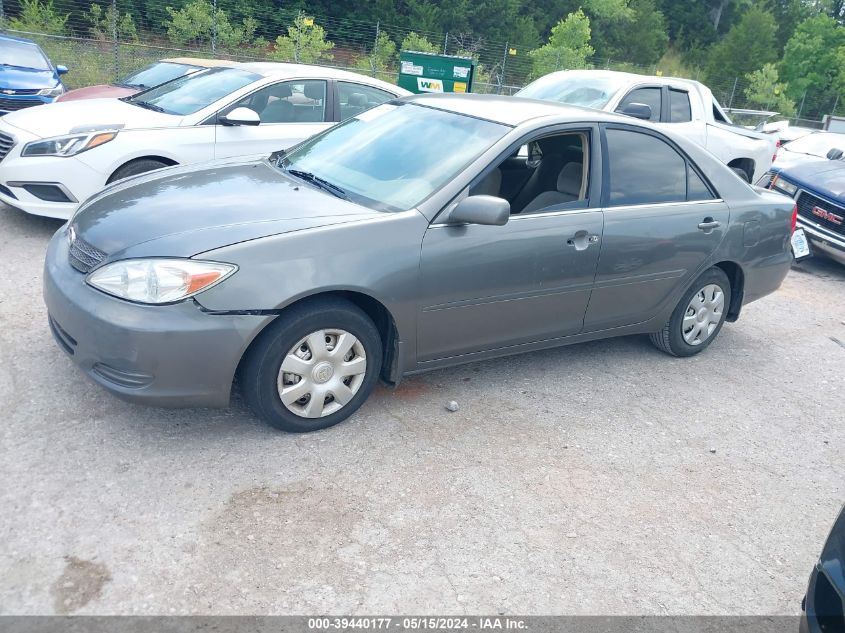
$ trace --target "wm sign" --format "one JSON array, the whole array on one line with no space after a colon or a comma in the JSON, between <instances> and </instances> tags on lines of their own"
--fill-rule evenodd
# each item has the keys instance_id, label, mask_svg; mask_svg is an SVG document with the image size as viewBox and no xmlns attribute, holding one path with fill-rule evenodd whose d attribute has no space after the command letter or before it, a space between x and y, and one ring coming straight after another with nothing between
<instances>
[{"instance_id":1,"label":"wm sign","mask_svg":"<svg viewBox=\"0 0 845 633\"><path fill-rule=\"evenodd\" d=\"M417 82L418 88L420 92L429 92L440 93L444 92L443 82L441 80L418 77Z\"/></svg>"}]
</instances>

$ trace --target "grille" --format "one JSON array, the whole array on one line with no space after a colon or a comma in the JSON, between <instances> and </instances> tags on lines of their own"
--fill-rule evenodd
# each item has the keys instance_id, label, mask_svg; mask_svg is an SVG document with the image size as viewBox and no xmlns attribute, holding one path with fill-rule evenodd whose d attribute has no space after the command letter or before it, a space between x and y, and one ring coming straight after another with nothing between
<instances>
[{"instance_id":1,"label":"grille","mask_svg":"<svg viewBox=\"0 0 845 633\"><path fill-rule=\"evenodd\" d=\"M86 242L80 238L75 236L71 242L69 252L69 263L78 271L84 273L88 272L105 258L106 254Z\"/></svg>"},{"instance_id":2,"label":"grille","mask_svg":"<svg viewBox=\"0 0 845 633\"><path fill-rule=\"evenodd\" d=\"M838 224L832 220L818 216L813 213L813 208L818 207L838 216L845 218L845 209L806 192L802 190L797 200L798 212L801 217L837 233L845 235L845 220Z\"/></svg>"},{"instance_id":3,"label":"grille","mask_svg":"<svg viewBox=\"0 0 845 633\"><path fill-rule=\"evenodd\" d=\"M0 132L0 161L2 161L11 150L14 146L16 141L12 136L2 132Z\"/></svg>"},{"instance_id":4,"label":"grille","mask_svg":"<svg viewBox=\"0 0 845 633\"><path fill-rule=\"evenodd\" d=\"M22 95L20 96L27 95L35 95L39 93L41 89L3 89L5 94Z\"/></svg>"},{"instance_id":5,"label":"grille","mask_svg":"<svg viewBox=\"0 0 845 633\"><path fill-rule=\"evenodd\" d=\"M42 101L34 99L14 99L0 98L0 111L7 111L5 112L15 111L34 106L42 105Z\"/></svg>"}]
</instances>

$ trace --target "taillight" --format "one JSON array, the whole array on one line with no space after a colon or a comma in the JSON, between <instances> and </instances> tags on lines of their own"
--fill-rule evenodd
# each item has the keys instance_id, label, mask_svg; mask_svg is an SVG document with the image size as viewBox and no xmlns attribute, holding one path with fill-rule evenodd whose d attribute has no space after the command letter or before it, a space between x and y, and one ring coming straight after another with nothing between
<instances>
[{"instance_id":1,"label":"taillight","mask_svg":"<svg viewBox=\"0 0 845 633\"><path fill-rule=\"evenodd\" d=\"M778 151L781 146L781 140L776 140L776 147L775 152L772 157L772 162L776 161Z\"/></svg>"},{"instance_id":2,"label":"taillight","mask_svg":"<svg viewBox=\"0 0 845 633\"><path fill-rule=\"evenodd\" d=\"M791 221L791 227L790 234L794 233L797 224L798 210L797 204L793 206Z\"/></svg>"}]
</instances>

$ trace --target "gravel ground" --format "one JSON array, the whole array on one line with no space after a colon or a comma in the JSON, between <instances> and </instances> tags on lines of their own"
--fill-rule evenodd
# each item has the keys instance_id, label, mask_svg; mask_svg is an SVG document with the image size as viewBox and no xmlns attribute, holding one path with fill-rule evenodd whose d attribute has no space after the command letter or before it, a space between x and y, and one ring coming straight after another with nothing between
<instances>
[{"instance_id":1,"label":"gravel ground","mask_svg":"<svg viewBox=\"0 0 845 633\"><path fill-rule=\"evenodd\" d=\"M279 434L255 419L237 399L229 410L158 410L127 404L107 394L77 371L51 339L40 294L43 252L58 223L0 208L0 250L6 272L0 280L0 407L4 419L0 468L0 614L147 614L470 613L573 614L797 614L807 577L845 494L845 267L817 259L794 268L779 292L747 307L739 323L727 325L709 351L693 359L675 360L656 351L644 337L620 338L444 370L409 379L396 392L381 388L351 420L330 430L305 436ZM457 413L444 408L452 399L460 404Z\"/></svg>"}]
</instances>

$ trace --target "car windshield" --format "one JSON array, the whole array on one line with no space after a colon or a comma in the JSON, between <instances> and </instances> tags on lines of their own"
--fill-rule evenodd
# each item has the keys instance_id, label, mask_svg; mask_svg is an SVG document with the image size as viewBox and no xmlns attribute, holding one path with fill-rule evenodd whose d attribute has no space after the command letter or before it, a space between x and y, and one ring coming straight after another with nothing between
<instances>
[{"instance_id":1,"label":"car windshield","mask_svg":"<svg viewBox=\"0 0 845 633\"><path fill-rule=\"evenodd\" d=\"M845 150L845 135L830 133L813 133L785 144L783 148L789 151L821 157L826 157L828 153L831 149L836 149Z\"/></svg>"},{"instance_id":2,"label":"car windshield","mask_svg":"<svg viewBox=\"0 0 845 633\"><path fill-rule=\"evenodd\" d=\"M37 45L28 43L11 40L0 40L0 65L12 66L40 70L51 70L51 66Z\"/></svg>"},{"instance_id":3,"label":"car windshield","mask_svg":"<svg viewBox=\"0 0 845 633\"><path fill-rule=\"evenodd\" d=\"M141 88L149 88L158 86L177 78L197 71L200 68L192 65L168 62L157 62L120 80L119 84L123 86Z\"/></svg>"},{"instance_id":4,"label":"car windshield","mask_svg":"<svg viewBox=\"0 0 845 633\"><path fill-rule=\"evenodd\" d=\"M553 73L537 80L527 86L516 94L515 96L556 102L572 105L599 109L603 109L613 97L627 82L624 78Z\"/></svg>"},{"instance_id":5,"label":"car windshield","mask_svg":"<svg viewBox=\"0 0 845 633\"><path fill-rule=\"evenodd\" d=\"M472 161L508 132L507 126L442 110L410 104L384 104L356 116L299 146L284 157L279 166L296 174L313 175L350 198L377 209L391 211L401 211L413 208L454 178Z\"/></svg>"},{"instance_id":6,"label":"car windshield","mask_svg":"<svg viewBox=\"0 0 845 633\"><path fill-rule=\"evenodd\" d=\"M185 76L158 87L125 99L129 103L163 112L168 114L185 115L193 114L238 90L261 79L261 75L231 68L216 68Z\"/></svg>"}]
</instances>

